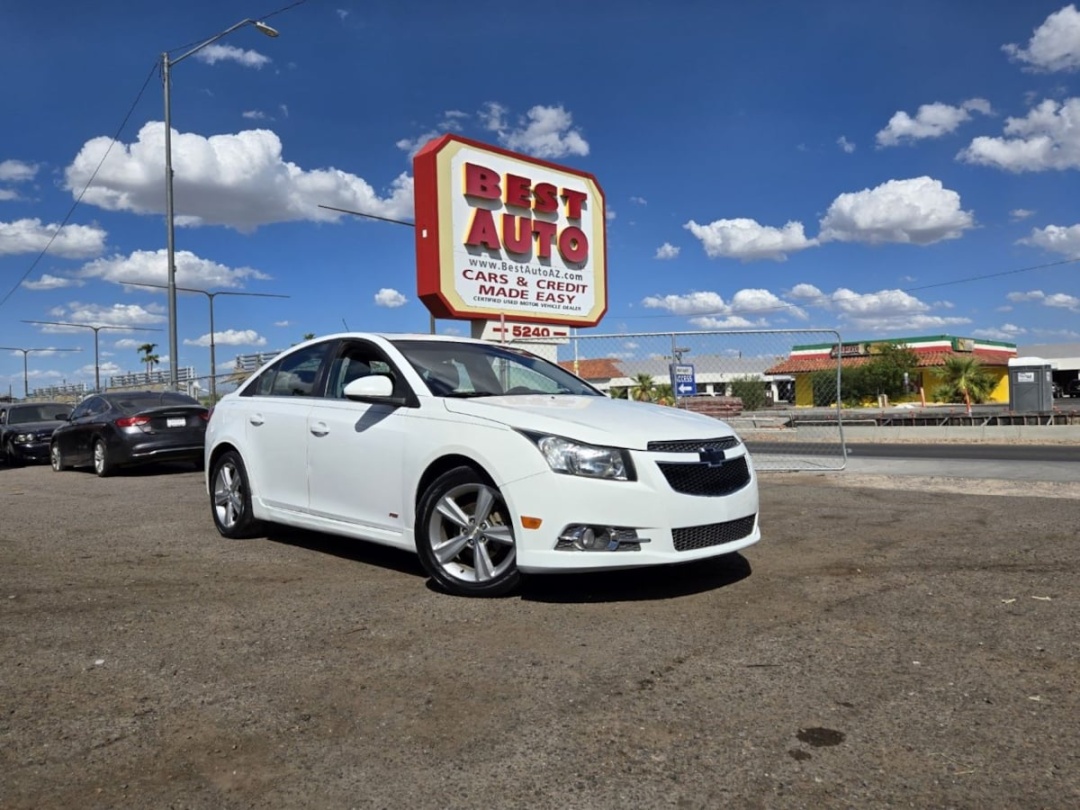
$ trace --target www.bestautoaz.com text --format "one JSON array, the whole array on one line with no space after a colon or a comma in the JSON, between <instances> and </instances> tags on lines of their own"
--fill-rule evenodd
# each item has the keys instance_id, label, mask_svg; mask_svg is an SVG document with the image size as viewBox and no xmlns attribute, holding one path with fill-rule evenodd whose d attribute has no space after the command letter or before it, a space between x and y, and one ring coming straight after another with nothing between
<instances>
[{"instance_id":1,"label":"www.bestautoaz.com text","mask_svg":"<svg viewBox=\"0 0 1080 810\"><path fill-rule=\"evenodd\" d=\"M577 309L574 305L579 296L588 290L588 284L581 282L582 274L551 268L491 260L472 260L469 267L461 271L462 278L477 285L475 300L487 303L526 302L538 304L546 308L560 308Z\"/></svg>"}]
</instances>

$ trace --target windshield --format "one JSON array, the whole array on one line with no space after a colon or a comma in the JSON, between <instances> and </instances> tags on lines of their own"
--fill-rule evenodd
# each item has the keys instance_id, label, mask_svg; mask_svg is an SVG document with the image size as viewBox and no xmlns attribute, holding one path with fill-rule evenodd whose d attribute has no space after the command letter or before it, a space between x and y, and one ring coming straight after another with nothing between
<instances>
[{"instance_id":1,"label":"windshield","mask_svg":"<svg viewBox=\"0 0 1080 810\"><path fill-rule=\"evenodd\" d=\"M448 397L470 397L542 394L604 396L599 391L558 366L526 351L502 345L445 341L403 341L392 341L423 379L433 394Z\"/></svg>"},{"instance_id":2,"label":"windshield","mask_svg":"<svg viewBox=\"0 0 1080 810\"><path fill-rule=\"evenodd\" d=\"M68 406L58 403L37 403L39 404L14 406L9 409L7 419L7 424L15 424L46 421L56 421L59 415L66 414L69 410Z\"/></svg>"}]
</instances>

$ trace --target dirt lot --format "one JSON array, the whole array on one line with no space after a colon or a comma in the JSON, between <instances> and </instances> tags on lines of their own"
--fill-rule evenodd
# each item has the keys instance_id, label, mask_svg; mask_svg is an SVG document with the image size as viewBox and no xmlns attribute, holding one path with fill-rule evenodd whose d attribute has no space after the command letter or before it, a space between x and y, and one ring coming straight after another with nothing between
<instances>
[{"instance_id":1,"label":"dirt lot","mask_svg":"<svg viewBox=\"0 0 1080 810\"><path fill-rule=\"evenodd\" d=\"M0 469L0 808L719 808L855 807L1062 808L1080 806L1080 587L1076 491L1047 484L1024 497L988 495L985 483L930 493L907 482L822 475L766 475L762 483L764 542L723 563L617 575L533 578L513 597L492 601L458 600L431 590L412 556L314 534L276 529L268 540L225 542L213 530L199 474L163 468L105 479L39 468Z\"/></svg>"}]
</instances>

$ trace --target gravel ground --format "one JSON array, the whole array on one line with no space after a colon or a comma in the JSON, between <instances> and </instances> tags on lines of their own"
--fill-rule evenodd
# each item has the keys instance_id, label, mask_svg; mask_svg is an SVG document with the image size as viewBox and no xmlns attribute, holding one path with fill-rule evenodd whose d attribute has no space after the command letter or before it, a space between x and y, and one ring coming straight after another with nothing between
<instances>
[{"instance_id":1,"label":"gravel ground","mask_svg":"<svg viewBox=\"0 0 1080 810\"><path fill-rule=\"evenodd\" d=\"M707 564L631 573L530 578L515 596L489 601L447 597L431 589L412 555L320 535L275 528L268 538L231 543L215 534L199 474L163 467L109 478L34 467L0 471L0 808L790 808L849 807L1062 808L1080 806L1080 625L1076 493L1027 487L1022 497L993 494L983 482L946 491L879 476L863 485L847 476L765 474L762 481L763 541L740 556Z\"/></svg>"}]
</instances>

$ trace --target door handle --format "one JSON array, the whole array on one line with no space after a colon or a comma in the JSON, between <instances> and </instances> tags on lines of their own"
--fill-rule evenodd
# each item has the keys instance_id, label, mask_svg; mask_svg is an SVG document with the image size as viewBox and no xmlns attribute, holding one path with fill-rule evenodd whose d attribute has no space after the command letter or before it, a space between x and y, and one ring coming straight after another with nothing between
<instances>
[{"instance_id":1,"label":"door handle","mask_svg":"<svg viewBox=\"0 0 1080 810\"><path fill-rule=\"evenodd\" d=\"M254 414L249 417L249 423L255 426L261 426L264 422L264 417L260 414Z\"/></svg>"},{"instance_id":2,"label":"door handle","mask_svg":"<svg viewBox=\"0 0 1080 810\"><path fill-rule=\"evenodd\" d=\"M320 437L327 435L329 431L328 427L325 422L317 422L310 426L310 432L314 435Z\"/></svg>"}]
</instances>

